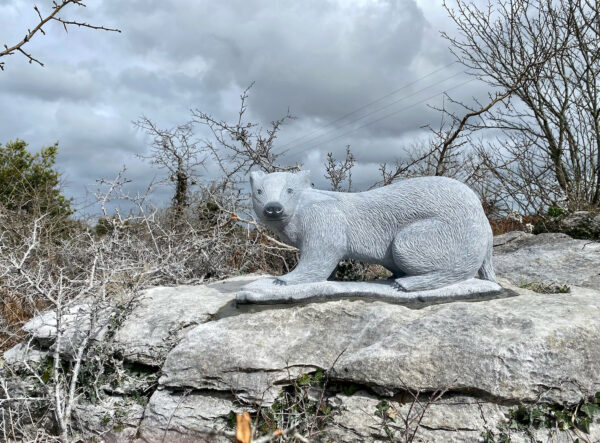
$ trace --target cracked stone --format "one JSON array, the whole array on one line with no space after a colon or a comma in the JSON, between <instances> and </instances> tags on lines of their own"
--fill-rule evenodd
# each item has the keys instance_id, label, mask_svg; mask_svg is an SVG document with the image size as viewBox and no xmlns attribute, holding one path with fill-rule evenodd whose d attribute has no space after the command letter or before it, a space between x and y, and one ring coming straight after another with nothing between
<instances>
[{"instance_id":1,"label":"cracked stone","mask_svg":"<svg viewBox=\"0 0 600 443\"><path fill-rule=\"evenodd\" d=\"M574 288L570 294L538 294L512 286L504 280L502 285L522 294L516 297L477 302L456 302L415 309L378 302L341 300L241 314L194 327L169 354L162 369L161 384L168 387L218 390L235 393L248 402L272 401L282 387L301 374L313 371L317 368L328 369L336 362L331 374L334 379L352 382L391 394L402 390L407 386L416 391L433 391L451 386L455 392L477 392L490 399L507 402L577 403L582 397L600 390L600 348L596 345L600 332L600 294L595 290Z\"/></svg>"}]
</instances>

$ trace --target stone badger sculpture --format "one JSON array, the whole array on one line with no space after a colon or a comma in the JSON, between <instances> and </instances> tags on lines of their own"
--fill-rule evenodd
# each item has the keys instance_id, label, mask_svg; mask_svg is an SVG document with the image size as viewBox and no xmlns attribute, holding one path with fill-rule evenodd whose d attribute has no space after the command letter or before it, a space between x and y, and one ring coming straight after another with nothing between
<instances>
[{"instance_id":1,"label":"stone badger sculpture","mask_svg":"<svg viewBox=\"0 0 600 443\"><path fill-rule=\"evenodd\" d=\"M406 179L391 185L364 192L352 193L334 192L312 189L309 171L301 171L296 173L284 172L269 173L251 172L250 179L254 209L261 221L284 241L300 249L300 261L293 271L274 280L275 284L292 285L327 280L342 259L355 259L384 266L394 274L394 287L402 291L418 291L439 288L478 276L485 280L496 281L492 263L492 232L477 195L467 186L453 179L442 177L426 177Z\"/></svg>"}]
</instances>

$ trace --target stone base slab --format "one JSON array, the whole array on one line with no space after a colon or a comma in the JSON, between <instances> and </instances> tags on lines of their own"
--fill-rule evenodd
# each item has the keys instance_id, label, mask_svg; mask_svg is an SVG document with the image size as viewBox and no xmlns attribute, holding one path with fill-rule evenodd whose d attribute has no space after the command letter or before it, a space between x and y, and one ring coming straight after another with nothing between
<instances>
[{"instance_id":1,"label":"stone base slab","mask_svg":"<svg viewBox=\"0 0 600 443\"><path fill-rule=\"evenodd\" d=\"M499 284L489 281L474 278L438 289L410 292L399 291L393 287L394 280L377 280L370 282L327 281L285 286L274 284L274 278L263 278L243 286L236 296L236 303L241 304L270 304L299 303L313 301L322 301L338 299L357 298L377 300L397 304L422 306L459 300L479 300L504 297L514 295L512 291L504 290Z\"/></svg>"}]
</instances>

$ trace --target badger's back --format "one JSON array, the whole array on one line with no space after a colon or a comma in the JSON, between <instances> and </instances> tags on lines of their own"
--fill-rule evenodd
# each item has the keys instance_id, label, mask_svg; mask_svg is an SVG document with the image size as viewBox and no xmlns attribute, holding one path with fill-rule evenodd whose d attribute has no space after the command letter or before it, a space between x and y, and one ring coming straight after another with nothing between
<instances>
[{"instance_id":1,"label":"badger's back","mask_svg":"<svg viewBox=\"0 0 600 443\"><path fill-rule=\"evenodd\" d=\"M351 218L358 217L369 219L378 218L386 220L391 216L396 222L409 223L421 219L425 219L433 217L445 219L466 218L479 218L484 215L480 200L476 194L466 185L456 180L445 177L419 177L399 181L390 185L368 191L355 193L327 193L339 201L340 206Z\"/></svg>"}]
</instances>

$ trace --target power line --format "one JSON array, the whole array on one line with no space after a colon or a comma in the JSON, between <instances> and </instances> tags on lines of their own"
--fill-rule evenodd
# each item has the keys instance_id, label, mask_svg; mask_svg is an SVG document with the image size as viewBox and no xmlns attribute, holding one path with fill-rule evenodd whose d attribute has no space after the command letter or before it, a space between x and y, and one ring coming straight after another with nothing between
<instances>
[{"instance_id":1,"label":"power line","mask_svg":"<svg viewBox=\"0 0 600 443\"><path fill-rule=\"evenodd\" d=\"M463 86L475 80L473 78L466 81L456 85L443 91L437 93L424 99L414 103L408 106L385 115L353 129L323 142L313 145L302 148L295 152L303 152L309 149L313 149L336 140L340 138L350 134L358 130L373 124L414 107L425 102L450 91Z\"/></svg>"},{"instance_id":2,"label":"power line","mask_svg":"<svg viewBox=\"0 0 600 443\"><path fill-rule=\"evenodd\" d=\"M378 103L387 98L419 82L451 66L458 62L454 61L431 72L419 78L372 101L334 120L329 122L319 129L314 130L304 135L290 141L279 147L283 148L311 136L316 133L321 131L324 128L331 126L340 121L374 104Z\"/></svg>"},{"instance_id":3,"label":"power line","mask_svg":"<svg viewBox=\"0 0 600 443\"><path fill-rule=\"evenodd\" d=\"M341 125L326 131L314 137L310 138L303 143L309 143L318 139L328 134L333 133L351 124L355 123L381 111L386 109L400 102L417 95L436 86L460 75L465 73L461 71L461 72L456 73L451 76L433 83L410 94L402 97L379 108L365 114L355 119L348 121ZM299 146L298 144L286 149L286 151L292 149Z\"/></svg>"}]
</instances>

